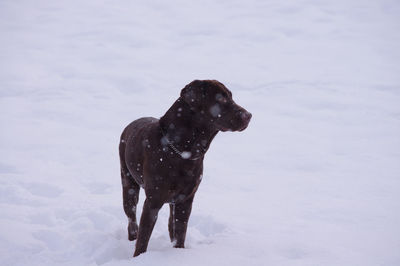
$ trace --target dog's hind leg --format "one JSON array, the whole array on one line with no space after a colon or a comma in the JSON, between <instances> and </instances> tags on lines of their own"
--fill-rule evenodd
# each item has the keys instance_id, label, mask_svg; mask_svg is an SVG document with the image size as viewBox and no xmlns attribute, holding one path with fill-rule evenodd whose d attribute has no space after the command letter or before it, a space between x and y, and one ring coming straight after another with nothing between
<instances>
[{"instance_id":1,"label":"dog's hind leg","mask_svg":"<svg viewBox=\"0 0 400 266\"><path fill-rule=\"evenodd\" d=\"M124 211L127 216L129 221L128 226L128 238L131 242L137 238L138 228L136 216L136 207L138 202L139 196L140 187L131 175L126 165L124 157L124 149L120 149L121 174L122 188L123 186L123 205Z\"/></svg>"},{"instance_id":2,"label":"dog's hind leg","mask_svg":"<svg viewBox=\"0 0 400 266\"><path fill-rule=\"evenodd\" d=\"M128 228L128 238L131 242L137 238L138 227L136 217L136 208L138 201L139 197L139 193L140 187L133 179L130 175L128 176L124 175L121 168L121 172L123 187L123 203L124 211L127 216L129 221Z\"/></svg>"}]
</instances>

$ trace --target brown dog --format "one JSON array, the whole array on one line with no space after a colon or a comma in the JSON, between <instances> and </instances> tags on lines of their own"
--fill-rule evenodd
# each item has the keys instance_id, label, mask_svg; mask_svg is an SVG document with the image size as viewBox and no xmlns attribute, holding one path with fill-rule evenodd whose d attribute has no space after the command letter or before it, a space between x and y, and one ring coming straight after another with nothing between
<instances>
[{"instance_id":1,"label":"brown dog","mask_svg":"<svg viewBox=\"0 0 400 266\"><path fill-rule=\"evenodd\" d=\"M127 126L121 136L119 148L123 194L123 204L124 210L129 219L128 232L129 241L137 239L134 257L145 252L160 208L166 203L170 204L169 234L175 248L183 248L186 234L188 220L190 215L194 196L202 178L204 156L212 140L219 131L242 131L247 127L252 115L234 102L232 98L232 93L220 82L213 80L195 80L182 89L180 96L164 116L159 119L148 117L136 120ZM139 228L136 221L136 209L140 187L144 188L146 196L140 221Z\"/></svg>"}]
</instances>

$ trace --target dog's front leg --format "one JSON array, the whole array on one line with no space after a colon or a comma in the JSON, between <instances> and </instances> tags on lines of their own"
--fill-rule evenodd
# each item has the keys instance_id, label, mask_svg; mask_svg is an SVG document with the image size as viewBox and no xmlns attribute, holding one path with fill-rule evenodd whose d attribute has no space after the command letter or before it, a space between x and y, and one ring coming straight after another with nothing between
<instances>
[{"instance_id":1,"label":"dog's front leg","mask_svg":"<svg viewBox=\"0 0 400 266\"><path fill-rule=\"evenodd\" d=\"M186 234L188 222L192 207L193 197L181 203L170 204L169 230L171 241L174 242L174 248L184 248L184 245Z\"/></svg>"},{"instance_id":2,"label":"dog's front leg","mask_svg":"<svg viewBox=\"0 0 400 266\"><path fill-rule=\"evenodd\" d=\"M144 203L143 209L140 221L137 241L135 250L134 257L139 255L142 253L146 252L149 240L154 227L155 223L157 219L158 213L163 204L161 201L155 200L150 200L147 197Z\"/></svg>"}]
</instances>

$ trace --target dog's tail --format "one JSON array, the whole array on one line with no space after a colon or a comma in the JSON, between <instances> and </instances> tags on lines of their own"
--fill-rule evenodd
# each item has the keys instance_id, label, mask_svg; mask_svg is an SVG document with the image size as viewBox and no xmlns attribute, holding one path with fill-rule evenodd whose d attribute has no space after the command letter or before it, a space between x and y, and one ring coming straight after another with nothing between
<instances>
[{"instance_id":1,"label":"dog's tail","mask_svg":"<svg viewBox=\"0 0 400 266\"><path fill-rule=\"evenodd\" d=\"M119 153L120 161L121 173L127 174L128 170L126 163L125 156L126 145L126 141L124 137L125 137L125 130L121 135L119 145Z\"/></svg>"}]
</instances>

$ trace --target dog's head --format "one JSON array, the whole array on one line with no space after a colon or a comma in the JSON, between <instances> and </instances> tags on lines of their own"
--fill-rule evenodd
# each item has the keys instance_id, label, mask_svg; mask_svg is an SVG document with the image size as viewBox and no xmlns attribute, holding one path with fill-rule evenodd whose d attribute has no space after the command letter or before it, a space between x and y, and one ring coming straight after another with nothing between
<instances>
[{"instance_id":1,"label":"dog's head","mask_svg":"<svg viewBox=\"0 0 400 266\"><path fill-rule=\"evenodd\" d=\"M252 116L250 113L240 106L235 103L232 98L232 93L221 83L215 80L195 80L183 88L181 92L181 97L183 101L187 103L194 112L200 116L203 121L209 121L217 130L224 131L242 131L247 127Z\"/></svg>"}]
</instances>

